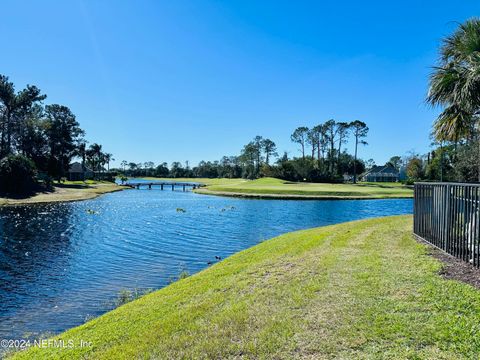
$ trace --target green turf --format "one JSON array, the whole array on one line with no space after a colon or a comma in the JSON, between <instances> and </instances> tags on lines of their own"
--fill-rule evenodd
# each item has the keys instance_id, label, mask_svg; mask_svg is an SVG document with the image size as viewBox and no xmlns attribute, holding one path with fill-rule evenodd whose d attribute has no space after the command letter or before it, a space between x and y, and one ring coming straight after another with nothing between
<instances>
[{"instance_id":1,"label":"green turf","mask_svg":"<svg viewBox=\"0 0 480 360\"><path fill-rule=\"evenodd\" d=\"M286 197L294 195L300 196L320 198L392 198L396 198L413 197L413 190L395 183L380 183L338 184L289 182L274 178L262 178L253 181L245 180L239 180L233 181L229 178L227 182L218 181L214 183L207 181L207 188L198 190L198 192L228 195L242 194L245 195L262 195L282 197Z\"/></svg>"},{"instance_id":2,"label":"green turf","mask_svg":"<svg viewBox=\"0 0 480 360\"><path fill-rule=\"evenodd\" d=\"M208 186L197 190L198 193L223 195L262 196L269 197L288 198L292 196L319 198L336 198L340 199L345 198L361 199L392 198L409 198L413 197L413 190L398 183L369 183L347 184L312 183L304 182L290 182L275 178L266 177L255 180L235 179L182 178L174 179L178 181L193 181L200 182ZM155 180L174 180L172 179L157 179Z\"/></svg>"},{"instance_id":3,"label":"green turf","mask_svg":"<svg viewBox=\"0 0 480 360\"><path fill-rule=\"evenodd\" d=\"M81 340L91 342L91 347L68 349L35 349L18 354L17 359L221 359L225 358L266 359L306 358L311 359L445 359L479 358L480 350L480 292L468 285L438 276L441 264L426 254L426 248L415 241L411 236L412 216L400 216L347 223L286 234L241 252L199 273L132 302L59 336L64 340L73 339L77 346Z\"/></svg>"}]
</instances>

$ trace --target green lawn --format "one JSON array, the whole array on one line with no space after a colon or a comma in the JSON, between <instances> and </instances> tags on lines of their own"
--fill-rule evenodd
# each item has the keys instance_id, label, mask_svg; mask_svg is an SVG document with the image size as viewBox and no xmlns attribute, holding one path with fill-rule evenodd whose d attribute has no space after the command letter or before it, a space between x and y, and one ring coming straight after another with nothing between
<instances>
[{"instance_id":1,"label":"green lawn","mask_svg":"<svg viewBox=\"0 0 480 360\"><path fill-rule=\"evenodd\" d=\"M428 255L425 246L418 244L411 236L412 221L410 215L352 222L291 233L269 240L235 255L201 272L141 298L63 334L58 338L92 342L92 347L69 349L32 349L17 355L16 359L81 359L162 359L233 358L286 359L297 358L320 359L458 359L477 358L480 354L480 292L469 285L439 277L440 263Z\"/></svg>"},{"instance_id":2,"label":"green lawn","mask_svg":"<svg viewBox=\"0 0 480 360\"><path fill-rule=\"evenodd\" d=\"M0 206L11 205L21 205L42 203L59 202L74 201L91 199L99 196L103 194L123 190L126 188L110 182L86 180L86 182L80 181L66 181L60 184L54 183L52 191L39 192L28 197L22 198L14 198L0 197Z\"/></svg>"},{"instance_id":3,"label":"green lawn","mask_svg":"<svg viewBox=\"0 0 480 360\"><path fill-rule=\"evenodd\" d=\"M111 185L113 183L112 182L100 180L92 180L88 179L84 181L74 181L66 180L62 182L61 183L61 184L68 185L77 185L86 186L90 185L107 184ZM57 184L57 182L54 182L54 184Z\"/></svg>"},{"instance_id":4,"label":"green lawn","mask_svg":"<svg viewBox=\"0 0 480 360\"><path fill-rule=\"evenodd\" d=\"M195 179L207 185L207 187L197 190L198 193L222 195L263 197L282 198L309 198L354 199L377 198L404 198L413 197L413 190L398 183L372 183L346 184L305 183L289 182L274 178L262 178L257 180L229 179Z\"/></svg>"}]
</instances>

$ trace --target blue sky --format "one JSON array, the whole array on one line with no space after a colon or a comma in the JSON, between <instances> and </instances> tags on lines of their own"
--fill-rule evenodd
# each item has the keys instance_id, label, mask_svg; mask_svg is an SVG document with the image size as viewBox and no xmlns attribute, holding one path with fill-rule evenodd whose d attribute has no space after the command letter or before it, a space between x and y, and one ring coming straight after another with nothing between
<instances>
[{"instance_id":1,"label":"blue sky","mask_svg":"<svg viewBox=\"0 0 480 360\"><path fill-rule=\"evenodd\" d=\"M424 103L428 76L435 61L440 39L456 28L456 23L480 14L480 4L473 1L272 1L261 0L215 1L197 0L151 1L25 1L3 0L2 4L0 73L8 75L19 89L28 83L38 85L48 96L46 103L60 103L70 107L87 133L89 142L100 142L118 161L155 162L214 160L224 155L238 154L243 145L256 135L268 137L276 142L280 152L286 150L292 155L298 154L297 147L290 142L290 134L298 126L311 126L332 118L341 121L363 120L370 126L369 145L360 150L360 157L383 163L393 155L402 155L412 150L422 153L428 151L430 126L439 109L431 109Z\"/></svg>"}]
</instances>

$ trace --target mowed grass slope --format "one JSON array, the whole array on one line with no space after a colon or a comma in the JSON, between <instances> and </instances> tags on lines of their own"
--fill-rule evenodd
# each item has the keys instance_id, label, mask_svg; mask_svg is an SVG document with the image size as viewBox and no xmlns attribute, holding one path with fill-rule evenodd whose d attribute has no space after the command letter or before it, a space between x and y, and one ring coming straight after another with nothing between
<instances>
[{"instance_id":1,"label":"mowed grass slope","mask_svg":"<svg viewBox=\"0 0 480 360\"><path fill-rule=\"evenodd\" d=\"M352 222L291 233L272 239L230 257L206 270L126 305L61 335L61 339L74 339L77 346L81 340L93 342L91 347L70 349L35 349L17 354L16 359L164 359L234 358L285 359L298 358L321 359L450 359L477 358L480 353L480 292L468 285L439 277L440 263L426 254L428 250L413 239L411 234L412 222L410 215Z\"/></svg>"},{"instance_id":2,"label":"mowed grass slope","mask_svg":"<svg viewBox=\"0 0 480 360\"><path fill-rule=\"evenodd\" d=\"M225 195L248 196L286 198L306 198L355 199L378 198L404 198L413 197L413 190L398 183L378 183L338 184L315 183L299 182L289 182L274 178L263 178L255 180L231 179L214 179L214 181L200 179L197 181L206 183L207 187L197 190L198 193Z\"/></svg>"}]
</instances>

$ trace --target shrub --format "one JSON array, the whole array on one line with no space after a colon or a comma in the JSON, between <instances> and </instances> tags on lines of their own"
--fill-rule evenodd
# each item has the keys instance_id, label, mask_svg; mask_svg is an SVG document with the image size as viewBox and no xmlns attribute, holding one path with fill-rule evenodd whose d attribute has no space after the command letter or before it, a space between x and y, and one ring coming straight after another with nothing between
<instances>
[{"instance_id":1,"label":"shrub","mask_svg":"<svg viewBox=\"0 0 480 360\"><path fill-rule=\"evenodd\" d=\"M20 195L21 194L26 194L32 191L36 184L36 169L32 160L22 155L10 155L0 160L0 192L4 193Z\"/></svg>"},{"instance_id":2,"label":"shrub","mask_svg":"<svg viewBox=\"0 0 480 360\"><path fill-rule=\"evenodd\" d=\"M114 304L113 304L115 308L123 305L132 301L139 299L139 298L152 292L154 290L149 288L145 289L141 289L135 288L133 291L125 289L122 289L119 293L117 299L115 299Z\"/></svg>"},{"instance_id":3,"label":"shrub","mask_svg":"<svg viewBox=\"0 0 480 360\"><path fill-rule=\"evenodd\" d=\"M479 154L480 147L479 141L470 144L461 146L458 151L454 167L456 174L456 180L459 181L474 182L479 181L480 153Z\"/></svg>"},{"instance_id":4,"label":"shrub","mask_svg":"<svg viewBox=\"0 0 480 360\"><path fill-rule=\"evenodd\" d=\"M183 270L180 274L178 279L181 280L186 278L190 276L189 272L187 270Z\"/></svg>"}]
</instances>

